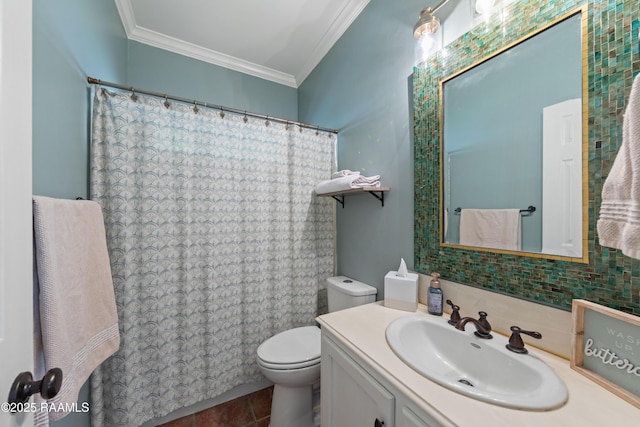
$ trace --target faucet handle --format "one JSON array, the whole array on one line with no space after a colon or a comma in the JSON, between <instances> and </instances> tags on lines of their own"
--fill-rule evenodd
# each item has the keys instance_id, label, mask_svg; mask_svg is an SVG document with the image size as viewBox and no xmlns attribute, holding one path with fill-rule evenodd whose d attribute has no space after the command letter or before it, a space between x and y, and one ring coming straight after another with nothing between
<instances>
[{"instance_id":1,"label":"faucet handle","mask_svg":"<svg viewBox=\"0 0 640 427\"><path fill-rule=\"evenodd\" d=\"M460 319L461 317L459 313L460 307L456 305L449 299L447 299L446 302L452 308L452 312L449 319L448 323L455 326Z\"/></svg>"},{"instance_id":2,"label":"faucet handle","mask_svg":"<svg viewBox=\"0 0 640 427\"><path fill-rule=\"evenodd\" d=\"M509 342L506 346L507 349L513 352L524 354L528 353L520 334L524 334L532 337L536 339L542 339L542 334L538 332L532 331L526 331L517 326L511 326L510 329L512 332Z\"/></svg>"},{"instance_id":3,"label":"faucet handle","mask_svg":"<svg viewBox=\"0 0 640 427\"><path fill-rule=\"evenodd\" d=\"M490 331L491 331L492 328L490 324L486 319L488 315L486 312L482 311L481 311L477 314L479 314L479 318L478 320L481 325L481 326Z\"/></svg>"}]
</instances>

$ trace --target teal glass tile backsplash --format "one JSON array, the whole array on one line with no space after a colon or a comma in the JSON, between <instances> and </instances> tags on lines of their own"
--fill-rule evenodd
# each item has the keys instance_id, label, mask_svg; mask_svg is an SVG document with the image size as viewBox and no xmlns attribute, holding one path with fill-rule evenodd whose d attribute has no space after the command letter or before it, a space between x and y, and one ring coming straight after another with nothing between
<instances>
[{"instance_id":1,"label":"teal glass tile backsplash","mask_svg":"<svg viewBox=\"0 0 640 427\"><path fill-rule=\"evenodd\" d=\"M572 298L581 298L640 316L640 261L626 257L620 251L599 246L596 234L596 223L601 201L602 187L622 141L622 119L634 77L640 72L640 2L633 0L580 1L572 0L517 0L509 6L504 20L495 17L473 29L428 59L425 66L414 70L414 155L415 269L423 273L440 272L445 279L500 292L570 310ZM440 80L472 64L584 4L588 6L588 244L589 264L516 255L474 251L440 246L439 223L440 191L440 115L439 84Z\"/></svg>"}]
</instances>

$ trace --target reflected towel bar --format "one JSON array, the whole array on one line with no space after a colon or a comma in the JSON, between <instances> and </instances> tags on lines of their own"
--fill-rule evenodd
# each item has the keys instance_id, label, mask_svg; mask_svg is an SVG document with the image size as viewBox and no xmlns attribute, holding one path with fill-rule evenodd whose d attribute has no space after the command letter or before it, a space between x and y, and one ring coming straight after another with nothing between
<instances>
[{"instance_id":1,"label":"reflected towel bar","mask_svg":"<svg viewBox=\"0 0 640 427\"><path fill-rule=\"evenodd\" d=\"M518 211L522 214L531 214L536 211L536 207L532 205L531 205L526 209L522 209ZM460 214L462 209L463 208L457 207L454 212L457 214Z\"/></svg>"}]
</instances>

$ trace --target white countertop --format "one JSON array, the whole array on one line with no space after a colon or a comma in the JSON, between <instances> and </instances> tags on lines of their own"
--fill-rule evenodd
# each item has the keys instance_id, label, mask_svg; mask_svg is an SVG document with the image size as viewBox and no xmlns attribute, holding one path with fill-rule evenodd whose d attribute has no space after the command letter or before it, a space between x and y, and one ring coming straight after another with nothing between
<instances>
[{"instance_id":1,"label":"white countertop","mask_svg":"<svg viewBox=\"0 0 640 427\"><path fill-rule=\"evenodd\" d=\"M569 400L563 407L547 412L524 411L502 407L473 399L449 390L425 378L399 359L386 342L385 331L388 324L399 317L417 314L428 316L425 305L420 305L415 313L387 308L378 302L319 316L318 322L341 341L348 348L372 366L377 373L412 399L417 405L440 421L443 425L474 426L544 427L555 426L569 427L574 426L625 426L640 425L640 410L570 368L569 361L530 346L528 350L549 365L565 383L569 391Z\"/></svg>"}]
</instances>

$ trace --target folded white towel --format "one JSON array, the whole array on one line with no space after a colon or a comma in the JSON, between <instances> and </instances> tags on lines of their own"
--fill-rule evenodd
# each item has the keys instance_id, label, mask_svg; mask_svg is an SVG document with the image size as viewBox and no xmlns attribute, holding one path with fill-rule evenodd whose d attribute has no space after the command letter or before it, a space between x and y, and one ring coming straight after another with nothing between
<instances>
[{"instance_id":1,"label":"folded white towel","mask_svg":"<svg viewBox=\"0 0 640 427\"><path fill-rule=\"evenodd\" d=\"M334 172L332 175L332 179L338 178L351 175L360 175L360 171L342 170L340 171Z\"/></svg>"},{"instance_id":2,"label":"folded white towel","mask_svg":"<svg viewBox=\"0 0 640 427\"><path fill-rule=\"evenodd\" d=\"M359 187L379 187L380 185L379 178L380 180L380 175L376 175L367 177L361 176L357 176L351 183L352 188Z\"/></svg>"},{"instance_id":3,"label":"folded white towel","mask_svg":"<svg viewBox=\"0 0 640 427\"><path fill-rule=\"evenodd\" d=\"M118 350L120 340L117 314L103 219L101 208L96 202L64 200L42 197L33 197L34 243L34 302L36 319L34 323L35 369L35 378L41 378L47 370L56 367L63 371L62 390L48 402L56 405L77 403L79 390L97 366ZM64 417L68 412L66 411L36 412L34 424L41 426ZM38 395L37 404L38 409L42 401Z\"/></svg>"},{"instance_id":4,"label":"folded white towel","mask_svg":"<svg viewBox=\"0 0 640 427\"><path fill-rule=\"evenodd\" d=\"M323 181L318 184L315 190L316 194L325 194L348 190L353 188L370 187L380 187L379 175L368 177L357 175L348 175L343 177Z\"/></svg>"},{"instance_id":5,"label":"folded white towel","mask_svg":"<svg viewBox=\"0 0 640 427\"><path fill-rule=\"evenodd\" d=\"M623 121L623 140L610 172L604 184L602 194L602 201L597 228L600 245L620 249L624 255L640 260L640 74L634 81Z\"/></svg>"},{"instance_id":6,"label":"folded white towel","mask_svg":"<svg viewBox=\"0 0 640 427\"><path fill-rule=\"evenodd\" d=\"M460 223L460 245L509 250L521 250L521 217L519 209L462 209Z\"/></svg>"}]
</instances>

